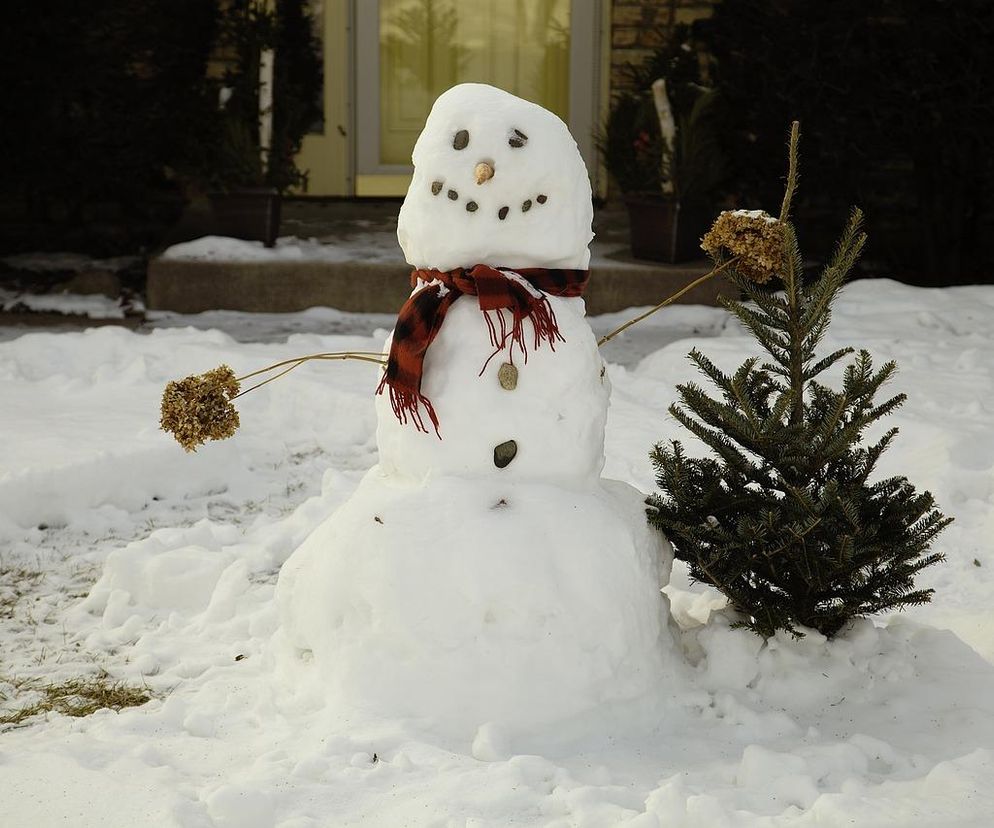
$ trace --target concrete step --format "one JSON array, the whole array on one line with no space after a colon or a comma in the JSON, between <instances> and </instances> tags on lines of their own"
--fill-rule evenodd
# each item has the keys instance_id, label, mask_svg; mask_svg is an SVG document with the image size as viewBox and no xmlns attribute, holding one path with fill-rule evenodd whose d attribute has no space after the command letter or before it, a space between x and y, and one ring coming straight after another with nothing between
<instances>
[{"instance_id":1,"label":"concrete step","mask_svg":"<svg viewBox=\"0 0 994 828\"><path fill-rule=\"evenodd\" d=\"M150 261L147 285L147 308L187 313L221 309L249 312L294 312L319 305L351 312L396 313L410 293L410 267L403 263L351 261L343 262L301 261L241 262L159 258ZM623 254L595 257L585 298L589 314L607 313L637 306L655 305L708 271L710 264L704 261L673 265L626 261ZM721 288L728 284L717 276L683 295L680 303L714 305Z\"/></svg>"}]
</instances>

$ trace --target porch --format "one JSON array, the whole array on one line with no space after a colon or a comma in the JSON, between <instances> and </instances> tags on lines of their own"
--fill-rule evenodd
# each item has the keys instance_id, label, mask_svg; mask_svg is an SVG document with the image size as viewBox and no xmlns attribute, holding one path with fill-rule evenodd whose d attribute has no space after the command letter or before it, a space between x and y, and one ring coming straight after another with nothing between
<instances>
[{"instance_id":1,"label":"porch","mask_svg":"<svg viewBox=\"0 0 994 828\"><path fill-rule=\"evenodd\" d=\"M346 312L396 313L410 291L409 272L396 238L396 224L399 201L290 199L284 203L280 243L270 251L258 243L208 238L174 245L148 263L147 308L193 314L214 309L282 313L298 311L311 307L333 307ZM610 204L595 212L590 284L586 296L588 313L599 314L657 303L708 270L704 260L675 265L635 260L629 252L628 219L621 207ZM712 279L681 297L684 303L714 305L722 283ZM209 216L192 209L179 229L183 238L194 239L205 236Z\"/></svg>"}]
</instances>

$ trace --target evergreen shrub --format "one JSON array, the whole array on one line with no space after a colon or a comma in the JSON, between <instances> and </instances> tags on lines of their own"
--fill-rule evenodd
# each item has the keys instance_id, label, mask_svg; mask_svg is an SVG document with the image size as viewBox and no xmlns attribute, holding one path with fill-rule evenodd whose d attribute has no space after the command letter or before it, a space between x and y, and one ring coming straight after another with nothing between
<instances>
[{"instance_id":1,"label":"evergreen shrub","mask_svg":"<svg viewBox=\"0 0 994 828\"><path fill-rule=\"evenodd\" d=\"M816 351L830 323L832 302L862 251L866 238L861 228L862 214L854 210L831 259L817 279L805 284L796 233L788 218L796 177L796 124L787 189L779 219L740 212L722 214L703 243L747 301L724 299L723 303L756 339L768 358L750 357L732 374L725 373L696 348L689 359L720 393L713 397L694 382L678 385L679 399L669 412L714 453L711 457L690 458L679 441L657 445L652 452L660 492L649 498L649 520L671 540L677 558L686 562L694 579L713 585L725 594L745 625L765 637L783 629L799 636L805 626L831 637L855 617L930 601L932 590L915 588L914 576L943 557L929 550L932 540L948 523L928 492L919 493L905 477L878 478L875 466L898 432L893 427L869 445L863 442L865 431L906 401L903 393L878 402L874 397L897 370L893 361L875 370L869 353L862 349L846 367L840 388L831 388L824 380L825 371L855 352L848 346L823 356ZM771 256L771 242L780 239L779 255ZM777 293L761 285L772 275Z\"/></svg>"}]
</instances>

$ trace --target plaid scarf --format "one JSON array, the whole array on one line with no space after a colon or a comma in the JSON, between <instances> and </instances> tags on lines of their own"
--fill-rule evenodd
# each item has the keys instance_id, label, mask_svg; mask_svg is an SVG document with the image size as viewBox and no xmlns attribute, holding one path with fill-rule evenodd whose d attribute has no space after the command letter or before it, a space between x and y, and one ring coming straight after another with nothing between
<instances>
[{"instance_id":1,"label":"plaid scarf","mask_svg":"<svg viewBox=\"0 0 994 828\"><path fill-rule=\"evenodd\" d=\"M581 296L589 278L589 271L536 268L515 270L477 265L470 269L462 268L446 272L435 270L414 270L411 277L412 288L423 282L425 286L410 296L399 313L385 373L377 390L378 395L388 387L392 408L399 421L405 424L410 420L419 431L428 432L419 410L423 405L439 438L439 422L431 402L421 393L423 362L428 348L442 326L445 315L454 301L464 294L476 296L488 327L494 351L481 368L481 375L492 357L508 347L511 360L516 345L528 362L523 320L530 319L534 332L534 350L545 340L554 351L556 341L565 341L559 332L556 317L546 295L576 297ZM502 309L510 310L510 324L503 314Z\"/></svg>"}]
</instances>

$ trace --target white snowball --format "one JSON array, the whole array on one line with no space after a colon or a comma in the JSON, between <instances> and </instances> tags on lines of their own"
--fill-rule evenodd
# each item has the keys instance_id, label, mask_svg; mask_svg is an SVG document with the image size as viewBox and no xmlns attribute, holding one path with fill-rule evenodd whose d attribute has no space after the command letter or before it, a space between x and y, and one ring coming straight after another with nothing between
<instances>
[{"instance_id":1,"label":"white snowball","mask_svg":"<svg viewBox=\"0 0 994 828\"><path fill-rule=\"evenodd\" d=\"M439 419L440 440L425 417L429 434L400 423L392 411L387 390L376 397L380 464L386 473L407 475L419 479L442 475L479 476L499 475L499 479L549 481L572 487L597 479L603 466L604 431L610 388L594 336L584 317L581 299L549 298L565 341L556 343L554 352L546 342L534 351L531 322L525 321L525 339L529 349L527 364L519 351L513 355L519 378L515 390L505 390L498 381L499 367L510 359L507 350L495 355L481 372L494 350L475 296L463 296L453 304L426 355L421 392L432 402ZM511 439L517 443L517 454L507 467L498 470L494 464L494 447Z\"/></svg>"},{"instance_id":2,"label":"white snowball","mask_svg":"<svg viewBox=\"0 0 994 828\"><path fill-rule=\"evenodd\" d=\"M398 239L408 262L416 267L446 270L482 264L511 267L587 268L589 261L588 243L593 239L591 188L583 160L565 124L551 112L499 89L481 84L461 84L446 91L436 101L413 151L414 177L399 214ZM473 172L481 161L492 165L494 176L478 185ZM454 149L454 140L464 130L468 141L463 149ZM507 207L506 218L500 219L500 211ZM514 148L509 141L524 144ZM477 204L472 212L466 207Z\"/></svg>"},{"instance_id":3,"label":"white snowball","mask_svg":"<svg viewBox=\"0 0 994 828\"><path fill-rule=\"evenodd\" d=\"M625 484L605 480L583 491L535 483L506 482L495 476L469 481L447 476L423 486L404 482L374 466L353 496L295 552L284 566L277 586L289 680L317 686L329 700L389 715L429 717L450 725L476 725L490 721L521 726L560 719L605 701L632 697L664 684L675 649L665 623L669 612L659 587L667 581L673 555L660 534L645 523L643 496Z\"/></svg>"}]
</instances>

